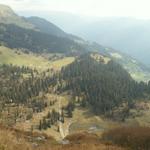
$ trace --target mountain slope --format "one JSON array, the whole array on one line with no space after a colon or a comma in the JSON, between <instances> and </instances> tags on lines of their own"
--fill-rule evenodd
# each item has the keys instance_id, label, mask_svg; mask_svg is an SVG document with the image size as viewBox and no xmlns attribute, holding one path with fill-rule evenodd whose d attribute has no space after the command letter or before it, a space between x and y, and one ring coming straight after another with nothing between
<instances>
[{"instance_id":1,"label":"mountain slope","mask_svg":"<svg viewBox=\"0 0 150 150\"><path fill-rule=\"evenodd\" d=\"M5 64L10 64L18 66L27 66L31 68L42 69L40 70L48 69L49 66L50 68L50 61L47 60L40 56L36 56L36 55L30 53L26 54L20 51L17 51L15 48L14 50L7 48L3 46L0 46L0 65Z\"/></svg>"},{"instance_id":2,"label":"mountain slope","mask_svg":"<svg viewBox=\"0 0 150 150\"><path fill-rule=\"evenodd\" d=\"M70 34L69 34L65 32L57 26L54 24L50 22L45 19L39 17L33 16L35 17L30 17L25 19L36 27L35 28L41 32L52 35L59 37L62 37L67 38L74 41L78 43L81 43L85 41L81 38L77 36Z\"/></svg>"},{"instance_id":3,"label":"mountain slope","mask_svg":"<svg viewBox=\"0 0 150 150\"><path fill-rule=\"evenodd\" d=\"M63 31L53 24L41 18L35 17L29 18L31 19L25 18L23 18L14 13L12 9L9 7L4 5L0 5L0 43L7 46L11 48L22 48L27 49L34 52L45 52L66 53L70 53L78 51L84 51L85 47L81 45L78 41L82 40L81 39L72 35L69 35Z\"/></svg>"},{"instance_id":4,"label":"mountain slope","mask_svg":"<svg viewBox=\"0 0 150 150\"><path fill-rule=\"evenodd\" d=\"M86 50L82 46L67 38L64 38L46 34L44 33L32 30L26 29L13 25L0 24L0 39L1 43L11 48L21 48L28 49L31 51L36 52L40 52L40 53L44 52L63 53L67 52L69 53L78 51L82 51Z\"/></svg>"},{"instance_id":5,"label":"mountain slope","mask_svg":"<svg viewBox=\"0 0 150 150\"><path fill-rule=\"evenodd\" d=\"M26 19L32 24L36 26L35 27L41 31L41 32L49 34L60 37L67 37L67 34L58 27L57 26L42 18L36 17L30 17Z\"/></svg>"},{"instance_id":6,"label":"mountain slope","mask_svg":"<svg viewBox=\"0 0 150 150\"><path fill-rule=\"evenodd\" d=\"M96 59L91 56L91 54L84 54L84 55L78 58L77 60L66 67L62 69L61 73L59 76L60 83L59 87L60 91L72 90L74 95L79 97L78 100L81 105L85 106L89 103L92 107L93 108L92 110L97 114L111 114L114 107L118 107L121 103L125 102L130 104L133 101L131 100L143 96L143 90L144 89L140 88L140 84L136 83L131 77L125 69L118 64L111 60L105 63L102 57L99 57L99 59Z\"/></svg>"},{"instance_id":7,"label":"mountain slope","mask_svg":"<svg viewBox=\"0 0 150 150\"><path fill-rule=\"evenodd\" d=\"M14 12L9 6L3 5L0 4L0 23L9 24L14 24L21 27L25 28L34 29L34 25L25 20L23 17L21 17L14 13Z\"/></svg>"},{"instance_id":8,"label":"mountain slope","mask_svg":"<svg viewBox=\"0 0 150 150\"><path fill-rule=\"evenodd\" d=\"M114 50L115 49L109 48L105 48L110 57L117 62L123 66L131 75L136 81L149 81L150 79L150 68L146 65L140 62L136 59L122 52Z\"/></svg>"},{"instance_id":9,"label":"mountain slope","mask_svg":"<svg viewBox=\"0 0 150 150\"><path fill-rule=\"evenodd\" d=\"M111 59L122 65L130 74L136 81L146 81L146 82L150 80L150 68L148 67L144 64L140 62L136 59L124 53L111 48L105 47L96 43L91 43L91 44L89 43L88 45L89 51L93 51L97 52L97 55L103 55L107 57L107 59Z\"/></svg>"},{"instance_id":10,"label":"mountain slope","mask_svg":"<svg viewBox=\"0 0 150 150\"><path fill-rule=\"evenodd\" d=\"M65 57L64 55L56 54L48 54L38 55L30 52L26 53L21 51L22 50L13 49L13 50L9 48L2 46L0 46L0 65L5 64L9 65L11 64L17 66L24 66L32 68L36 68L40 72L51 68L55 70L60 70L62 66L68 65L69 64L74 61L74 57Z\"/></svg>"},{"instance_id":11,"label":"mountain slope","mask_svg":"<svg viewBox=\"0 0 150 150\"><path fill-rule=\"evenodd\" d=\"M55 25L51 23L44 19L38 17L22 18L15 14L8 6L0 5L0 18L1 16L0 23L0 44L12 48L26 49L33 52L41 53L45 52L52 53L67 53L74 55L83 53L87 51L92 51L101 52L99 53L105 55L109 58L113 59L121 64L135 79L139 81L143 80L145 81L149 80L150 75L149 71L144 65L140 63L136 60L124 54L109 48L100 45L96 43L91 43L73 35L68 34ZM116 53L122 57L118 58L113 54L117 54Z\"/></svg>"}]
</instances>

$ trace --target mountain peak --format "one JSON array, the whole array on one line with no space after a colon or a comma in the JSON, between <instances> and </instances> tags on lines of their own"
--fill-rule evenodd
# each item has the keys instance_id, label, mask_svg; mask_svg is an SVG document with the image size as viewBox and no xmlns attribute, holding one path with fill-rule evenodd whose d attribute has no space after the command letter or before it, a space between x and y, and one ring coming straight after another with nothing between
<instances>
[{"instance_id":1,"label":"mountain peak","mask_svg":"<svg viewBox=\"0 0 150 150\"><path fill-rule=\"evenodd\" d=\"M15 15L14 11L8 6L6 5L0 4L0 17L10 17Z\"/></svg>"},{"instance_id":2,"label":"mountain peak","mask_svg":"<svg viewBox=\"0 0 150 150\"><path fill-rule=\"evenodd\" d=\"M0 4L0 10L1 8L0 12L3 8L3 10L12 10L9 6L4 4Z\"/></svg>"},{"instance_id":3,"label":"mountain peak","mask_svg":"<svg viewBox=\"0 0 150 150\"><path fill-rule=\"evenodd\" d=\"M7 24L13 24L18 26L24 28L34 29L34 25L33 25L27 21L22 17L18 16L13 10L12 8L6 5L0 4L0 23Z\"/></svg>"}]
</instances>

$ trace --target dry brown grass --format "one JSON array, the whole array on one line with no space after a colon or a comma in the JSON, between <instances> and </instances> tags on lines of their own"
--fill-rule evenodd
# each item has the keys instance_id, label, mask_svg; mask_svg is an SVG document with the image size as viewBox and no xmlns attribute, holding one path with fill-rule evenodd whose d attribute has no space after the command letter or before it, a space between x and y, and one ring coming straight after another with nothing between
<instances>
[{"instance_id":1,"label":"dry brown grass","mask_svg":"<svg viewBox=\"0 0 150 150\"><path fill-rule=\"evenodd\" d=\"M64 145L60 146L57 150L126 150L120 147L116 146L115 146L110 143L107 143L103 144L100 139L96 134L92 134L87 132L81 132L83 133L78 133L67 136L66 139L70 141L70 144L68 145Z\"/></svg>"},{"instance_id":2,"label":"dry brown grass","mask_svg":"<svg viewBox=\"0 0 150 150\"><path fill-rule=\"evenodd\" d=\"M8 130L1 129L0 132L0 150L31 150L31 145L25 141L25 139L20 137L20 138L16 136L14 136L14 132L7 129Z\"/></svg>"},{"instance_id":3,"label":"dry brown grass","mask_svg":"<svg viewBox=\"0 0 150 150\"><path fill-rule=\"evenodd\" d=\"M57 144L55 140L51 137L49 137L45 134L41 134L34 132L34 133L22 131L7 127L0 125L0 150L32 150L36 148L38 150L46 150L47 147L47 149L48 150L52 150L48 148L49 147L54 145ZM41 138L43 140L38 140Z\"/></svg>"},{"instance_id":4,"label":"dry brown grass","mask_svg":"<svg viewBox=\"0 0 150 150\"><path fill-rule=\"evenodd\" d=\"M70 144L64 145L58 144L54 139L43 134L36 133L24 132L10 128L5 128L7 127L0 126L0 150L35 150L33 149L40 150L125 150L122 148L120 148L116 146L114 146L108 143L106 144L102 144L99 139L97 135L93 134L85 133L80 133L68 136L67 138L70 140ZM37 139L37 137L45 137L45 140L43 141L38 142L34 139Z\"/></svg>"},{"instance_id":5,"label":"dry brown grass","mask_svg":"<svg viewBox=\"0 0 150 150\"><path fill-rule=\"evenodd\" d=\"M72 143L88 143L86 142L90 143L88 142L93 143L99 143L100 141L99 137L95 134L90 133L86 132L82 132L80 133L72 134L66 137L66 139L67 139Z\"/></svg>"},{"instance_id":6,"label":"dry brown grass","mask_svg":"<svg viewBox=\"0 0 150 150\"><path fill-rule=\"evenodd\" d=\"M89 143L91 144L86 143L82 143L80 144L76 144L64 145L60 146L53 150L125 150L125 149L115 146L100 144L95 144Z\"/></svg>"}]
</instances>

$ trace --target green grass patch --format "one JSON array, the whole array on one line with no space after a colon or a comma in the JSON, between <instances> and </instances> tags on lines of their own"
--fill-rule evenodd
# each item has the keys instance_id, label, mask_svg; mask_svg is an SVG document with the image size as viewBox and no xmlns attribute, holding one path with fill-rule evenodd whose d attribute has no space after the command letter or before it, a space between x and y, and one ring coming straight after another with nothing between
<instances>
[{"instance_id":1,"label":"green grass patch","mask_svg":"<svg viewBox=\"0 0 150 150\"><path fill-rule=\"evenodd\" d=\"M57 70L62 68L61 67L65 66L69 64L74 61L75 58L73 57L67 57L61 58L57 60L53 61L48 60L48 59L43 57L43 56L36 55L32 53L26 54L20 51L14 50L11 49L3 46L0 46L0 64L11 64L19 66L27 66L31 68L35 68L41 71L45 70L49 68L52 68Z\"/></svg>"}]
</instances>

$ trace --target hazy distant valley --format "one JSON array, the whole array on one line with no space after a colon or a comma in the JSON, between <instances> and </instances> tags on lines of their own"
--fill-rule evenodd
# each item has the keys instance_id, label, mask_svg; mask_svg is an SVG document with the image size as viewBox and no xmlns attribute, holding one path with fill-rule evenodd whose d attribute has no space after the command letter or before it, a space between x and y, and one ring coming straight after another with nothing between
<instances>
[{"instance_id":1,"label":"hazy distant valley","mask_svg":"<svg viewBox=\"0 0 150 150\"><path fill-rule=\"evenodd\" d=\"M95 41L105 46L110 47L128 54L133 57L139 60L139 61L148 65L150 64L149 57L150 54L149 51L150 48L148 38L149 40L150 26L149 28L150 21L145 19L137 19L130 17L93 17L80 16L72 14L67 13L51 12L49 16L46 15L46 13L41 13L40 16L43 16L52 21L60 27L62 27L66 32L75 34L84 38L91 41ZM21 12L20 13L20 14L24 14L28 16L30 15L25 13Z\"/></svg>"}]
</instances>

